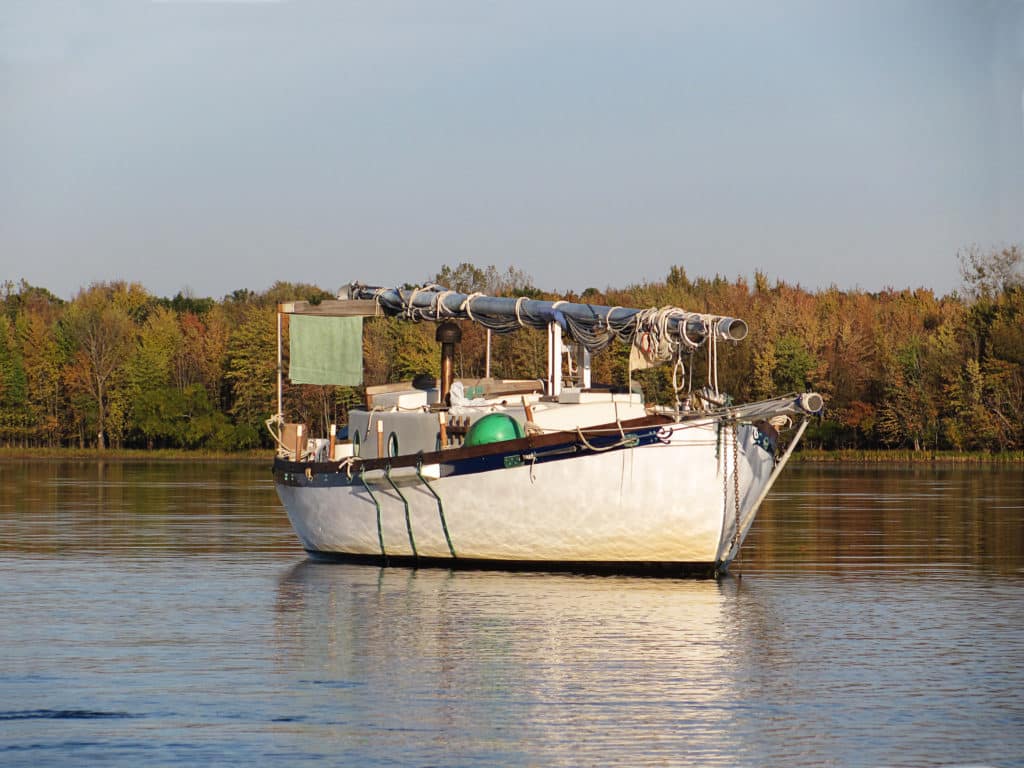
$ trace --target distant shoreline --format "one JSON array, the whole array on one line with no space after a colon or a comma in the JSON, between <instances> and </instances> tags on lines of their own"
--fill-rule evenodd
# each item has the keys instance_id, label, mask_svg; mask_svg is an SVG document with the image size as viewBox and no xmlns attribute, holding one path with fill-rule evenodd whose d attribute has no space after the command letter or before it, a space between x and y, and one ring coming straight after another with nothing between
<instances>
[{"instance_id":1,"label":"distant shoreline","mask_svg":"<svg viewBox=\"0 0 1024 768\"><path fill-rule=\"evenodd\" d=\"M191 451L178 449L107 449L103 450L72 448L28 448L0 447L0 463L29 460L34 461L104 461L129 463L138 462L176 462L265 463L269 466L273 462L274 454L271 449L259 451L224 452L200 450Z\"/></svg>"},{"instance_id":2,"label":"distant shoreline","mask_svg":"<svg viewBox=\"0 0 1024 768\"><path fill-rule=\"evenodd\" d=\"M108 449L104 450L72 448L30 448L0 447L0 463L30 460L36 460L136 462L206 462L273 463L274 454L271 449L239 452L191 451L176 449ZM906 449L844 450L829 451L814 449L803 449L793 453L792 461L799 463L818 464L830 463L873 464L1024 464L1024 451L1012 451L1003 453L910 450Z\"/></svg>"},{"instance_id":3,"label":"distant shoreline","mask_svg":"<svg viewBox=\"0 0 1024 768\"><path fill-rule=\"evenodd\" d=\"M898 464L902 463L921 464L1017 464L1024 463L1024 451L1011 451L998 453L980 452L936 451L925 450L915 451L907 449L889 449L855 450L849 449L830 451L814 449L796 450L791 460L802 463Z\"/></svg>"}]
</instances>

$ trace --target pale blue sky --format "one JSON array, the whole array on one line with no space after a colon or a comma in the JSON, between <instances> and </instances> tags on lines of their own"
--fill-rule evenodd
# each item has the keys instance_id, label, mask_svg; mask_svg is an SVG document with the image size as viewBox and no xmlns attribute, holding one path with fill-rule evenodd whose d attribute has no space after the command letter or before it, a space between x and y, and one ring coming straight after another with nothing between
<instances>
[{"instance_id":1,"label":"pale blue sky","mask_svg":"<svg viewBox=\"0 0 1024 768\"><path fill-rule=\"evenodd\" d=\"M697 275L752 276L755 270L810 287L930 287L943 294L958 285L956 250L1024 242L1024 4L1018 0L850 0L846 2L601 2L597 0L270 2L4 0L0 7L0 280L23 278L66 297L93 280L135 279L160 296L183 290L219 298L237 288L264 289L277 279L310 281L329 289L352 280L383 284L418 281L461 261L522 268L543 288L563 291L663 279L673 264Z\"/></svg>"}]
</instances>

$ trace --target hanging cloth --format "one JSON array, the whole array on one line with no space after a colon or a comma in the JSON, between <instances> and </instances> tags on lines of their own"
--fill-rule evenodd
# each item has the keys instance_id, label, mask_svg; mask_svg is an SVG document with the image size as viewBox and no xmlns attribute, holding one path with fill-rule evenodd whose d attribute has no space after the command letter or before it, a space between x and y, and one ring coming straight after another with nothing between
<instances>
[{"instance_id":1,"label":"hanging cloth","mask_svg":"<svg viewBox=\"0 0 1024 768\"><path fill-rule=\"evenodd\" d=\"M322 317L296 314L289 317L290 351L289 379L296 384L360 386L363 382L362 337L362 317Z\"/></svg>"}]
</instances>

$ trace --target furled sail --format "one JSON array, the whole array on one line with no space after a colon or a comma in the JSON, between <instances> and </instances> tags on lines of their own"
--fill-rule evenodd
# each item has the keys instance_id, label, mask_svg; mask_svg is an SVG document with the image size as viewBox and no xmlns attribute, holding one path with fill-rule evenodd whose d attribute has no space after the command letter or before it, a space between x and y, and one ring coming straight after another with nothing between
<instances>
[{"instance_id":1,"label":"furled sail","mask_svg":"<svg viewBox=\"0 0 1024 768\"><path fill-rule=\"evenodd\" d=\"M747 325L742 319L690 312L673 306L644 309L595 305L562 301L544 301L521 297L494 297L478 293L464 294L435 285L409 289L370 287L356 283L344 288L340 299L373 300L387 316L401 316L417 321L471 320L499 333L511 332L523 327L545 330L554 321L569 338L592 352L600 351L617 339L631 344L640 334L649 333L655 342L670 345L673 349L694 350L710 338L737 341L746 337Z\"/></svg>"}]
</instances>

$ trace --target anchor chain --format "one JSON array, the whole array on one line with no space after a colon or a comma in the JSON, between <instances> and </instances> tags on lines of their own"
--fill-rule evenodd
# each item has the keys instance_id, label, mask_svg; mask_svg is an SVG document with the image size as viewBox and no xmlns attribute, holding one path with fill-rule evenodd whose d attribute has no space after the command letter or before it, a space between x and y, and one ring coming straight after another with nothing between
<instances>
[{"instance_id":1,"label":"anchor chain","mask_svg":"<svg viewBox=\"0 0 1024 768\"><path fill-rule=\"evenodd\" d=\"M735 553L734 557L738 557L738 549L740 536L741 522L740 488L739 477L738 444L738 422L732 421L733 484L735 515L735 526L732 544L732 548Z\"/></svg>"}]
</instances>

